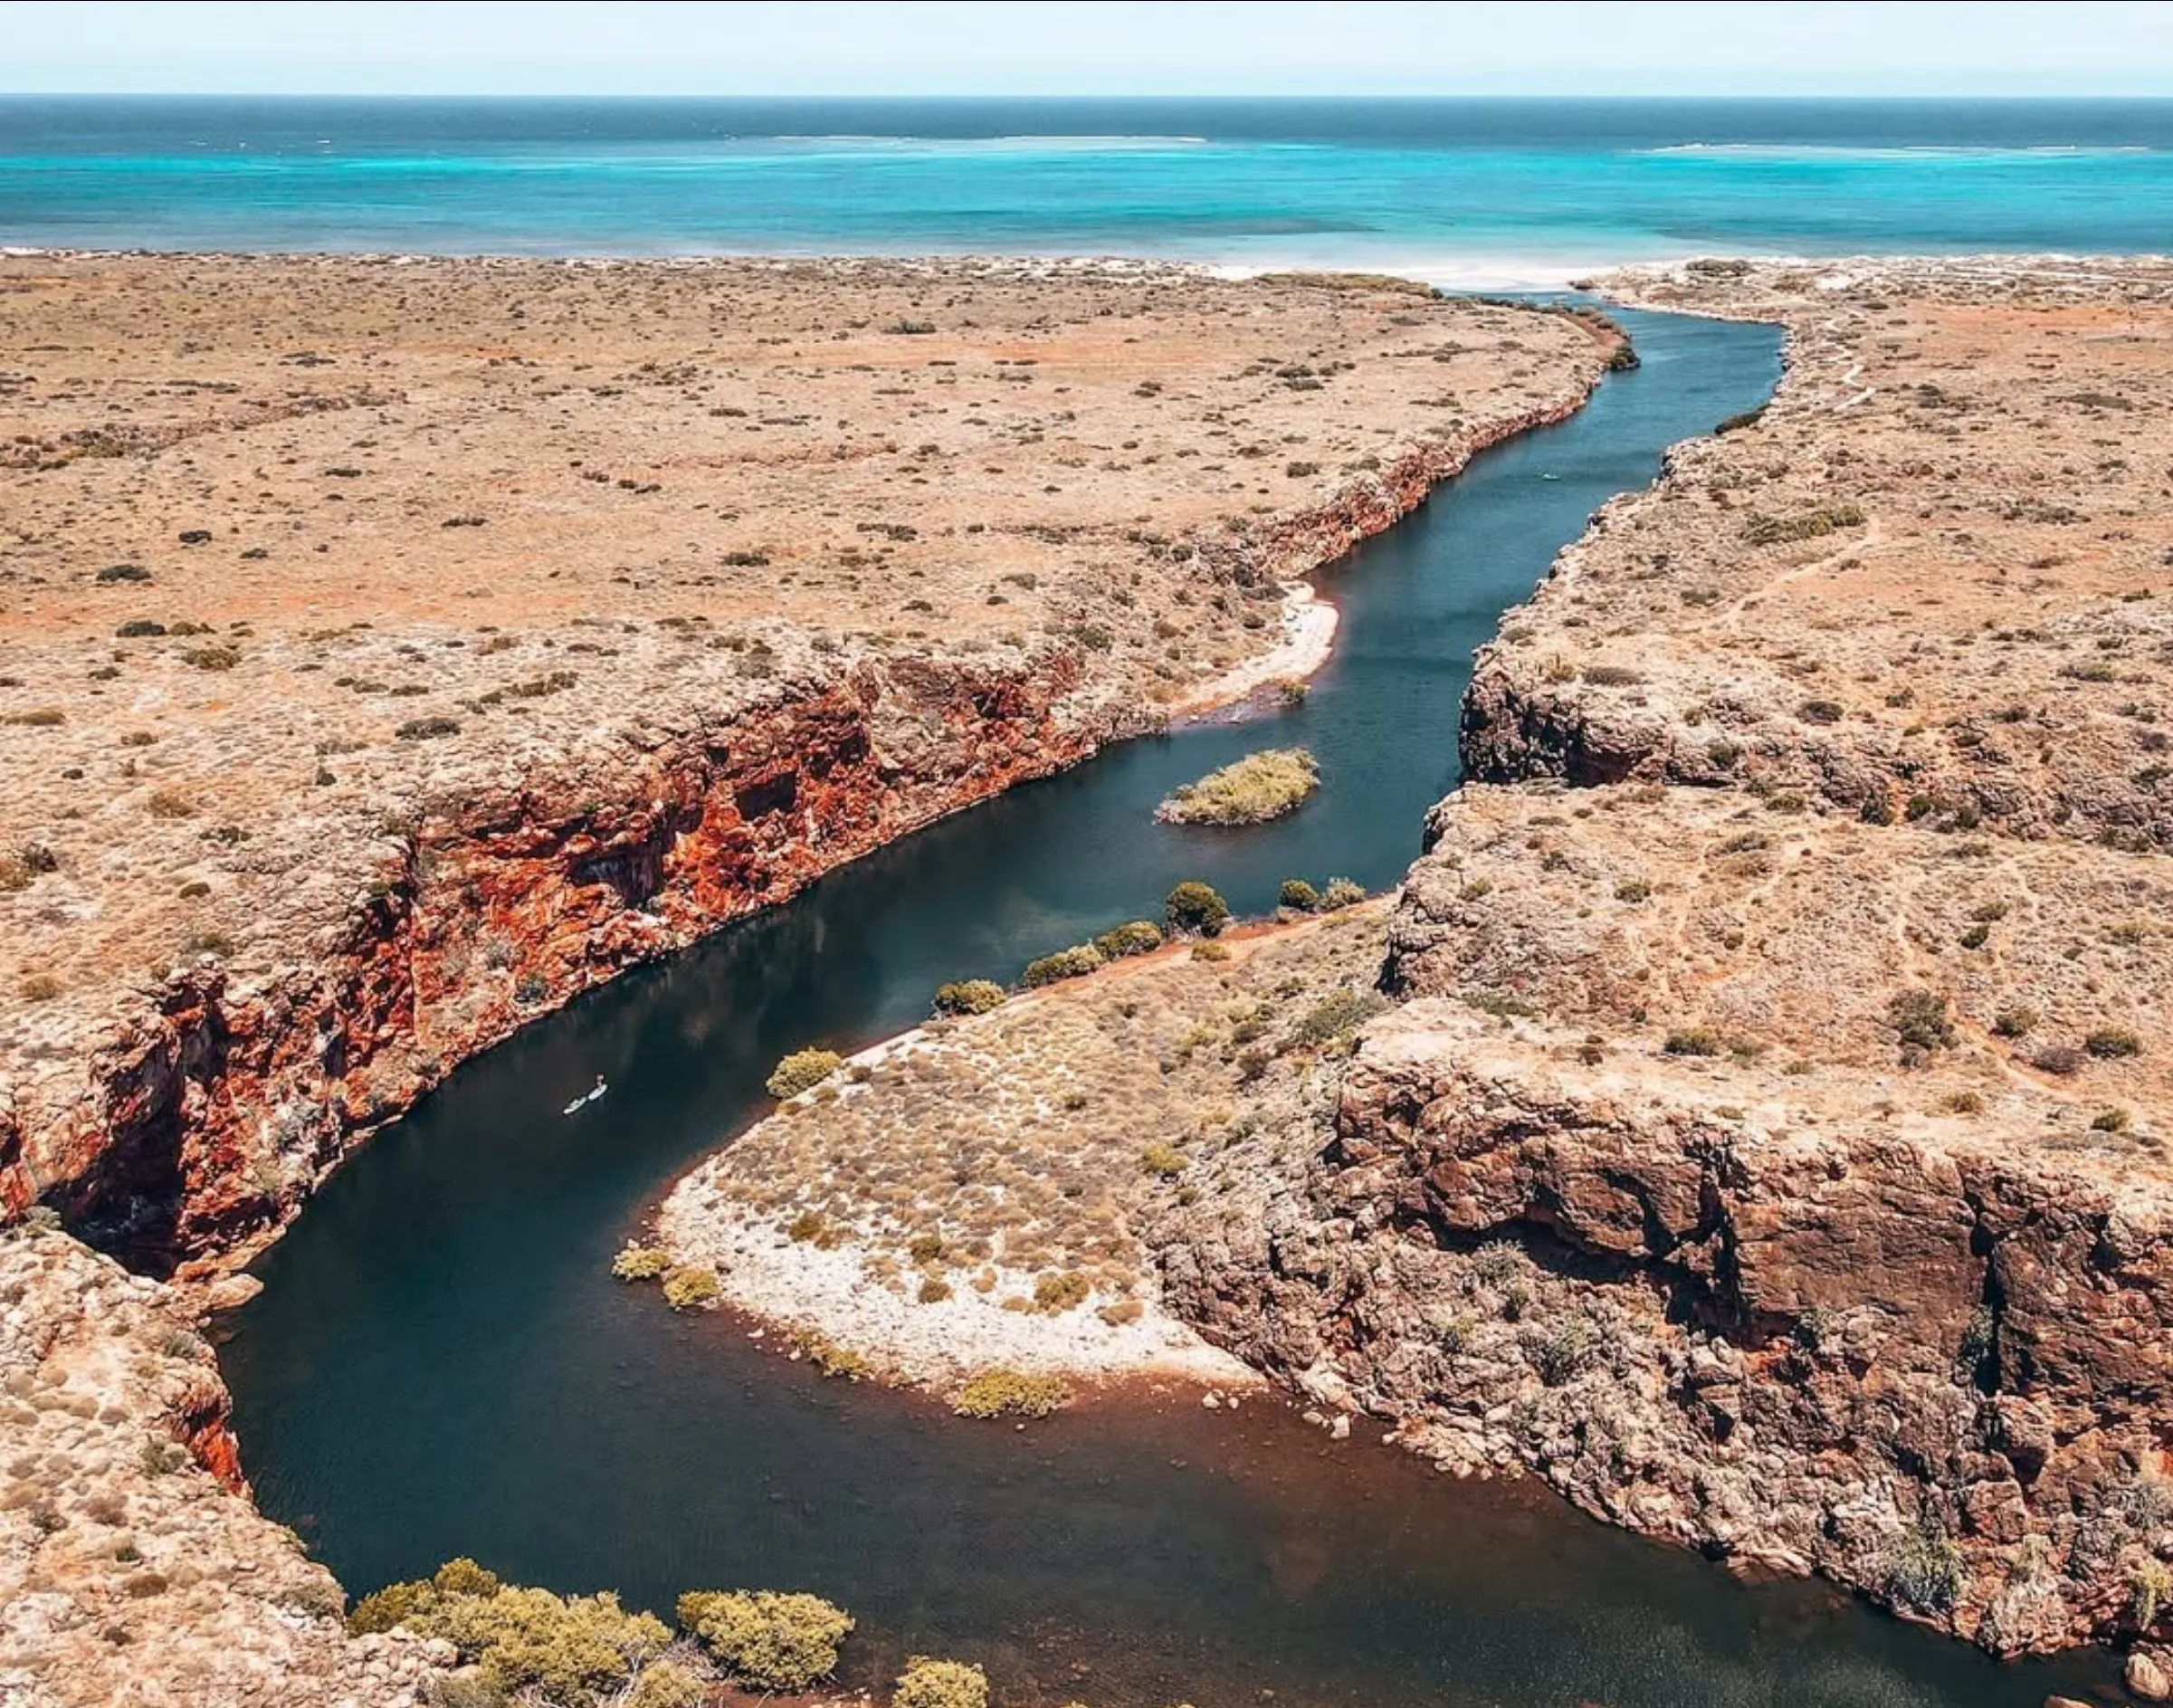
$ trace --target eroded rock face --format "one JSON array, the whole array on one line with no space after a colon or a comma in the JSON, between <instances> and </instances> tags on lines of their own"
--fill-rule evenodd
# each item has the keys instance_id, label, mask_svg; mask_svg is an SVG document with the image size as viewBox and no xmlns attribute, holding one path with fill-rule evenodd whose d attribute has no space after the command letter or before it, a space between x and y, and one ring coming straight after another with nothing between
<instances>
[{"instance_id":1,"label":"eroded rock face","mask_svg":"<svg viewBox=\"0 0 2173 1708\"><path fill-rule=\"evenodd\" d=\"M1330 1144L1312 1170L1165 1253L1171 1302L1219 1341L1316 1395L1394 1418L1413 1447L1459 1469L1528 1465L1593 1513L1713 1553L1788 1571L1824 1571L2001 1649L2048 1647L2119 1627L2173 1516L2159 1442L2173 1365L2173 1195L2025 1154L2012 1133L1961 1140L1876 1119L1770 1127L1691 1073L1642 1066L1634 1083L1511 1038L1462 1004L1422 998L1375 1025L1347 1073Z\"/></svg>"},{"instance_id":2,"label":"eroded rock face","mask_svg":"<svg viewBox=\"0 0 2173 1708\"><path fill-rule=\"evenodd\" d=\"M376 868L309 967L268 981L242 983L212 959L179 972L157 991L150 1010L100 1054L86 1092L55 1121L15 1143L4 1184L16 1205L43 1198L102 1243L155 1267L236 1253L278 1227L354 1135L398 1111L459 1060L617 969L678 949L723 921L787 896L824 871L958 807L1091 752L1101 724L1067 720L1058 708L1078 676L1070 660L1029 679L915 663L807 692L787 692L759 714L626 750L624 768L597 767L443 803L417 824L389 827Z\"/></svg>"},{"instance_id":3,"label":"eroded rock face","mask_svg":"<svg viewBox=\"0 0 2173 1708\"><path fill-rule=\"evenodd\" d=\"M224 1391L209 1350L167 1287L129 1273L53 1227L19 1226L0 1235L0 1402L9 1457L0 1503L0 1699L62 1708L195 1708L248 1702L312 1703L332 1708L406 1708L427 1700L425 1684L451 1660L450 1650L400 1636L348 1637L339 1586L305 1556L296 1536L256 1512L237 1469Z\"/></svg>"},{"instance_id":4,"label":"eroded rock face","mask_svg":"<svg viewBox=\"0 0 2173 1708\"><path fill-rule=\"evenodd\" d=\"M1790 331L1787 373L1773 406L1713 438L1676 447L1654 490L1611 502L1479 658L1462 720L1466 774L1483 782L1555 775L1578 786L1635 779L1813 793L1875 822L1985 823L2013 835L2081 838L2161 851L2173 838L2152 703L2173 637L2161 592L2173 513L2149 429L2173 404L2163 337L2173 318L2173 272L2149 262L2097 269L1886 261L1718 274L1652 268L1610 276L1604 288L1646 305L1783 320Z\"/></svg>"},{"instance_id":5,"label":"eroded rock face","mask_svg":"<svg viewBox=\"0 0 2173 1708\"><path fill-rule=\"evenodd\" d=\"M2004 1653L2159 1628L2173 1537L2173 1214L2166 1002L2173 988L2162 750L2161 459L2106 430L2168 386L2165 272L1873 263L1797 274L1765 267L1618 281L1643 301L1782 318L1791 329L1789 378L1764 418L1674 453L1659 488L1612 504L1480 662L1463 720L1468 787L1436 808L1391 926L1382 986L1403 1005L1368 1028L1304 1167L1252 1155L1253 1171L1158 1227L1168 1301L1215 1341L1324 1400L1370 1411L1449 1467L1527 1466L1597 1515L1730 1559L1835 1578Z\"/></svg>"}]
</instances>

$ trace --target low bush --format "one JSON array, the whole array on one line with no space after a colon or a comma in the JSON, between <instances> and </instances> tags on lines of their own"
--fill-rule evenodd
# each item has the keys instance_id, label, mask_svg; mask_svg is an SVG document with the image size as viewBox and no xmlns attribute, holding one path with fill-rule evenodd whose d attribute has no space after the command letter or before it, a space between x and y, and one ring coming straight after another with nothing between
<instances>
[{"instance_id":1,"label":"low bush","mask_svg":"<svg viewBox=\"0 0 2173 1708\"><path fill-rule=\"evenodd\" d=\"M2090 1055L2101 1059L2113 1059L2136 1056L2141 1053L2142 1044L2138 1033L2126 1027L2108 1026L2093 1029L2083 1039L2083 1046Z\"/></svg>"},{"instance_id":2,"label":"low bush","mask_svg":"<svg viewBox=\"0 0 2173 1708\"><path fill-rule=\"evenodd\" d=\"M695 1591L679 1597L677 1619L738 1683L762 1690L805 1690L835 1671L842 1645L856 1626L853 1618L834 1604L808 1593L764 1591Z\"/></svg>"},{"instance_id":3,"label":"low bush","mask_svg":"<svg viewBox=\"0 0 2173 1708\"><path fill-rule=\"evenodd\" d=\"M623 1281L638 1282L661 1280L672 1265L670 1254L662 1248L630 1245L616 1254L612 1264L612 1275Z\"/></svg>"},{"instance_id":4,"label":"low bush","mask_svg":"<svg viewBox=\"0 0 2173 1708\"><path fill-rule=\"evenodd\" d=\"M1068 1403L1072 1395L1066 1384L1058 1377L1032 1374L1000 1367L982 1370L970 1379L953 1398L953 1411L959 1416L981 1419L1005 1417L1044 1418Z\"/></svg>"},{"instance_id":5,"label":"low bush","mask_svg":"<svg viewBox=\"0 0 2173 1708\"><path fill-rule=\"evenodd\" d=\"M1944 1614L1954 1608L1964 1583L1964 1570L1960 1551L1937 1527L1921 1520L1890 1544L1882 1563L1882 1579L1889 1594L1898 1601L1926 1614Z\"/></svg>"},{"instance_id":6,"label":"low bush","mask_svg":"<svg viewBox=\"0 0 2173 1708\"><path fill-rule=\"evenodd\" d=\"M1181 1175L1187 1165L1185 1154L1175 1146L1166 1141L1158 1140L1147 1145L1139 1154L1139 1166L1144 1172L1164 1178L1174 1178Z\"/></svg>"},{"instance_id":7,"label":"low bush","mask_svg":"<svg viewBox=\"0 0 2173 1708\"><path fill-rule=\"evenodd\" d=\"M1282 882L1279 894L1279 906L1296 911L1312 911L1320 907L1321 900L1320 894L1312 884L1303 879L1291 879Z\"/></svg>"},{"instance_id":8,"label":"low bush","mask_svg":"<svg viewBox=\"0 0 2173 1708\"><path fill-rule=\"evenodd\" d=\"M1006 993L1000 985L986 978L945 983L938 988L933 1002L933 1013L941 1016L977 1015L992 1010L1005 1001Z\"/></svg>"},{"instance_id":9,"label":"low bush","mask_svg":"<svg viewBox=\"0 0 2173 1708\"><path fill-rule=\"evenodd\" d=\"M622 1708L703 1708L711 1699L708 1685L684 1668L669 1660L659 1660L645 1667L636 1679L632 1692L624 1697Z\"/></svg>"},{"instance_id":10,"label":"low bush","mask_svg":"<svg viewBox=\"0 0 2173 1708\"><path fill-rule=\"evenodd\" d=\"M833 1051L820 1048L807 1048L785 1055L765 1083L770 1096L786 1102L813 1088L833 1074L843 1064L843 1058Z\"/></svg>"},{"instance_id":11,"label":"low bush","mask_svg":"<svg viewBox=\"0 0 2173 1708\"><path fill-rule=\"evenodd\" d=\"M1825 536L1842 528L1861 525L1865 520L1863 510L1854 503L1828 504L1785 517L1756 512L1743 524L1742 536L1750 545L1758 546L1794 542Z\"/></svg>"},{"instance_id":12,"label":"low bush","mask_svg":"<svg viewBox=\"0 0 2173 1708\"><path fill-rule=\"evenodd\" d=\"M1673 1055L1701 1057L1718 1056L1725 1051L1725 1044L1718 1032L1710 1026L1697 1026L1670 1030L1663 1045L1664 1053Z\"/></svg>"},{"instance_id":13,"label":"low bush","mask_svg":"<svg viewBox=\"0 0 2173 1708\"><path fill-rule=\"evenodd\" d=\"M662 1276L662 1289L664 1300L675 1312L693 1309L715 1301L722 1291L714 1271L707 1266L689 1264L670 1269Z\"/></svg>"},{"instance_id":14,"label":"low bush","mask_svg":"<svg viewBox=\"0 0 2173 1708\"><path fill-rule=\"evenodd\" d=\"M1105 959L1111 960L1151 952L1160 948L1164 940L1162 930L1149 921L1134 921L1127 922L1100 935L1094 940L1094 948Z\"/></svg>"},{"instance_id":15,"label":"low bush","mask_svg":"<svg viewBox=\"0 0 2173 1708\"><path fill-rule=\"evenodd\" d=\"M1023 974L1024 983L1030 988L1036 988L1068 978L1085 975L1100 969L1105 963L1102 954L1092 945L1077 945L1030 962Z\"/></svg>"},{"instance_id":16,"label":"low bush","mask_svg":"<svg viewBox=\"0 0 2173 1708\"><path fill-rule=\"evenodd\" d=\"M555 1708L590 1708L616 1697L636 1673L661 1654L671 1636L666 1627L649 1614L627 1612L610 1593L565 1598L543 1589L508 1586L471 1560L448 1562L433 1579L391 1585L361 1601L348 1618L349 1630L360 1636L401 1627L418 1636L443 1639L502 1692L527 1692Z\"/></svg>"},{"instance_id":17,"label":"low bush","mask_svg":"<svg viewBox=\"0 0 2173 1708\"><path fill-rule=\"evenodd\" d=\"M1370 992L1345 990L1335 991L1315 1005L1293 1025L1284 1039L1283 1048L1310 1048L1326 1045L1348 1035L1389 1006L1381 997Z\"/></svg>"},{"instance_id":18,"label":"low bush","mask_svg":"<svg viewBox=\"0 0 2173 1708\"><path fill-rule=\"evenodd\" d=\"M1898 993L1887 1005L1886 1018L1904 1050L1926 1051L1952 1047L1957 1040L1946 997L1931 991L1919 989Z\"/></svg>"},{"instance_id":19,"label":"low bush","mask_svg":"<svg viewBox=\"0 0 2173 1708\"><path fill-rule=\"evenodd\" d=\"M1261 750L1208 774L1195 783L1179 787L1158 806L1155 816L1159 821L1177 824L1234 825L1263 823L1291 812L1319 787L1319 768L1310 751L1300 748Z\"/></svg>"},{"instance_id":20,"label":"low bush","mask_svg":"<svg viewBox=\"0 0 2173 1708\"><path fill-rule=\"evenodd\" d=\"M1187 881L1176 885L1166 899L1165 916L1171 931L1188 932L1210 938L1219 936L1231 915L1226 902L1212 887L1199 881Z\"/></svg>"},{"instance_id":21,"label":"low bush","mask_svg":"<svg viewBox=\"0 0 2173 1708\"><path fill-rule=\"evenodd\" d=\"M1368 898L1364 888L1351 880L1342 877L1332 877L1321 895L1320 907L1322 911L1334 911L1356 905Z\"/></svg>"},{"instance_id":22,"label":"low bush","mask_svg":"<svg viewBox=\"0 0 2173 1708\"><path fill-rule=\"evenodd\" d=\"M1072 1271L1062 1272L1049 1271L1036 1277L1034 1297L1036 1309L1046 1314L1056 1315L1071 1310L1084 1302L1091 1292L1091 1284L1086 1277Z\"/></svg>"},{"instance_id":23,"label":"low bush","mask_svg":"<svg viewBox=\"0 0 2173 1708\"><path fill-rule=\"evenodd\" d=\"M897 1682L891 1708L988 1708L988 1685L985 1671L978 1665L917 1656L909 1658L907 1667Z\"/></svg>"}]
</instances>

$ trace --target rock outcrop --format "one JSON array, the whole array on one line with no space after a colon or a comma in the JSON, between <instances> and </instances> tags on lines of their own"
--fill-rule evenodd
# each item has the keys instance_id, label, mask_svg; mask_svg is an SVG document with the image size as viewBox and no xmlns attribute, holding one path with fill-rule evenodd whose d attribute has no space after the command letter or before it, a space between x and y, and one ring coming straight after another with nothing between
<instances>
[{"instance_id":1,"label":"rock outcrop","mask_svg":"<svg viewBox=\"0 0 2173 1708\"><path fill-rule=\"evenodd\" d=\"M1792 333L1788 379L1763 417L1675 453L1654 491L1613 503L1482 658L1463 720L1469 787L1437 807L1393 924L1381 983L1402 1005L1365 1030L1304 1168L1241 1154L1225 1188L1158 1227L1167 1302L1218 1342L1324 1400L1372 1411L1449 1468L1530 1467L1593 1513L1751 1567L1822 1572L2004 1654L2162 1629L2173 1573L2173 1176L2167 1149L2173 1065L2163 1058L2173 968L2163 766L2162 456L2109 428L2172 383L2173 282L2162 271L1860 264L1816 271L1730 265L1616 281L1643 301L1785 319Z\"/></svg>"},{"instance_id":2,"label":"rock outcrop","mask_svg":"<svg viewBox=\"0 0 2173 1708\"><path fill-rule=\"evenodd\" d=\"M89 1250L43 1219L0 1233L0 1400L9 1452L0 1504L0 1702L58 1708L223 1708L228 1703L311 1704L311 1708L415 1708L452 1656L449 1648L397 1636L349 1638L343 1625L344 1594L328 1571L307 1560L296 1536L256 1512L237 1471L225 1393L208 1348L167 1288Z\"/></svg>"}]
</instances>

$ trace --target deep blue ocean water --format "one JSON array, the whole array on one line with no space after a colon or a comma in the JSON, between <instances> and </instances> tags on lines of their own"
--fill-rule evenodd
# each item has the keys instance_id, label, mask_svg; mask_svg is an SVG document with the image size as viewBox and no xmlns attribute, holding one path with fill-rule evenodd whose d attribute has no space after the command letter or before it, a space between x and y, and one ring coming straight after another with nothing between
<instances>
[{"instance_id":1,"label":"deep blue ocean water","mask_svg":"<svg viewBox=\"0 0 2173 1708\"><path fill-rule=\"evenodd\" d=\"M1700 253L2173 250L2173 100L427 100L0 97L0 244L114 247L599 253L1024 252L1156 254L1234 264L1394 267L1444 281L1552 284L1599 263Z\"/></svg>"}]
</instances>

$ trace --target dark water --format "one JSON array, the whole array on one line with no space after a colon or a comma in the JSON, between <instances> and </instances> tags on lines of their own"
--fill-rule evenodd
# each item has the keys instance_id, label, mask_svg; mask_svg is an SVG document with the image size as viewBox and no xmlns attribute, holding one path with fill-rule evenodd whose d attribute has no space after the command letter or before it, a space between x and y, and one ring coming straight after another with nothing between
<instances>
[{"instance_id":1,"label":"dark water","mask_svg":"<svg viewBox=\"0 0 2173 1708\"><path fill-rule=\"evenodd\" d=\"M260 1266L267 1285L222 1353L259 1498L358 1589L471 1552L508 1575L569 1589L610 1586L661 1608L681 1588L758 1585L816 1589L856 1611L855 1678L872 1679L909 1648L986 1658L1006 1702L1238 1704L1270 1690L1292 1708L1423 1703L1798 1708L2036 1703L2100 1675L2096 1659L2010 1670L1803 1583L1747 1589L1707 1564L1584 1522L1537 1492L1453 1484L1365 1436L1339 1446L1270 1403L1210 1415L1190 1395L1136 1396L1024 1431L962 1424L924 1400L822 1381L753 1345L729 1319L680 1319L605 1273L635 1217L687 1163L746 1119L777 1056L815 1038L850 1046L917 1018L942 978L1015 973L1026 958L1144 912L1181 876L1207 875L1244 911L1265 910L1284 875L1392 883L1415 853L1421 812L1453 781L1456 710L1472 651L1605 497L1651 480L1662 448L1763 398L1777 373L1770 329L1632 314L1644 369L1610 380L1581 416L1489 453L1412 520L1329 573L1346 618L1336 659L1302 710L1132 745L901 842L676 959L601 990L473 1063L347 1168ZM1323 764L1321 794L1290 821L1241 834L1159 828L1148 815L1167 787L1269 739L1307 742ZM615 1089L581 1119L557 1111L601 1071Z\"/></svg>"},{"instance_id":2,"label":"dark water","mask_svg":"<svg viewBox=\"0 0 2173 1708\"><path fill-rule=\"evenodd\" d=\"M1244 264L1397 267L1437 280L1552 283L1611 262L1692 254L2162 250L2173 227L2173 100L460 100L0 97L0 244L598 253L1001 252L1148 253Z\"/></svg>"}]
</instances>

